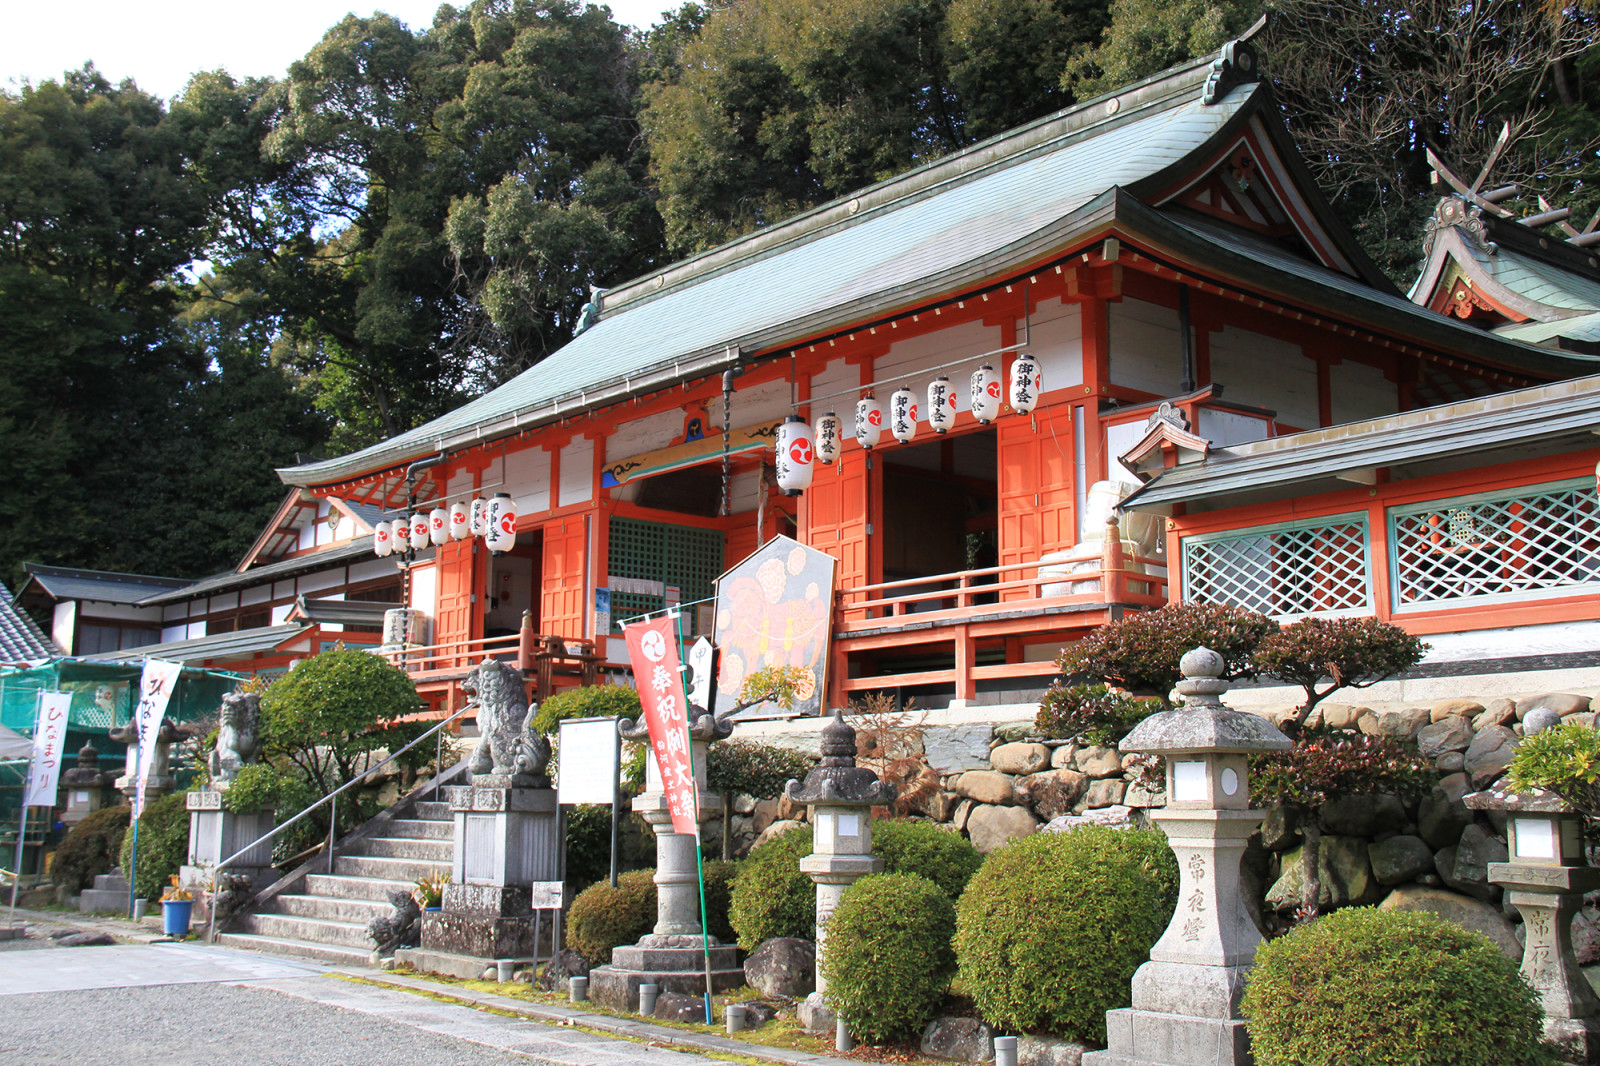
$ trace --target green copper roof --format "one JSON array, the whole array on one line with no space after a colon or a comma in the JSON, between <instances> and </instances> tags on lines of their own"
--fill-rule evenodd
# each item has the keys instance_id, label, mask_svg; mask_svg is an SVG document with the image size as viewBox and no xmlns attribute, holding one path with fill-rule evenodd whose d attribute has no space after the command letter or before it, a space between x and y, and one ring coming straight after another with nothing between
<instances>
[{"instance_id":1,"label":"green copper roof","mask_svg":"<svg viewBox=\"0 0 1600 1066\"><path fill-rule=\"evenodd\" d=\"M992 272L996 266L1050 250L1029 241L1113 186L1128 185L1160 171L1206 143L1259 91L1257 84L1238 87L1216 105L1202 105L1199 90L1210 61L1204 60L1066 111L928 165L612 291L597 324L517 378L451 413L359 453L279 471L290 484L319 484L389 467L446 446L590 405L611 387L630 389L651 374L673 381L719 370L744 350L776 346L822 328L943 291Z\"/></svg>"}]
</instances>

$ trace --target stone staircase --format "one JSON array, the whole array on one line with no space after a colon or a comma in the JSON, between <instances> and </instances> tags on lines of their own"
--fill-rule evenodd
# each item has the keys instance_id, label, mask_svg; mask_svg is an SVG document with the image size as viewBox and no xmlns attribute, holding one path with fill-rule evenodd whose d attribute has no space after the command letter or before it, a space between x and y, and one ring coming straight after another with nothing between
<instances>
[{"instance_id":1,"label":"stone staircase","mask_svg":"<svg viewBox=\"0 0 1600 1066\"><path fill-rule=\"evenodd\" d=\"M333 873L307 872L297 892L280 893L267 900L259 909L235 918L216 941L223 945L352 965L367 965L373 946L365 934L370 919L392 913L387 893L398 888L410 889L418 878L439 871L449 872L452 858L452 823L446 802L414 802L404 816L392 818L374 835L355 841L335 857ZM311 869L324 870L324 863L315 863Z\"/></svg>"}]
</instances>

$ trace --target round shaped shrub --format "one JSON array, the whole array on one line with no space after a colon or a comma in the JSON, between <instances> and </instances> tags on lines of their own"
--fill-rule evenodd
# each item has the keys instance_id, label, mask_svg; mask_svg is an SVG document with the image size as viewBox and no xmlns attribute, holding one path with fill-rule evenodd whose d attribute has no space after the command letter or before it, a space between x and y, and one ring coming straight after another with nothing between
<instances>
[{"instance_id":1,"label":"round shaped shrub","mask_svg":"<svg viewBox=\"0 0 1600 1066\"><path fill-rule=\"evenodd\" d=\"M1118 830L1087 825L1066 833L1040 833L1014 842L989 855L957 903L956 949L963 987L971 994L986 1021L1000 1031L1052 1034L1102 1046L1105 1042L1105 1012L1130 1004L1130 979L1170 920L1176 902L1178 879L1177 865L1163 834L1150 830Z\"/></svg>"},{"instance_id":2,"label":"round shaped shrub","mask_svg":"<svg viewBox=\"0 0 1600 1066\"><path fill-rule=\"evenodd\" d=\"M952 900L958 897L982 864L983 858L969 840L935 823L885 818L873 823L872 852L885 860L885 873L902 873L918 875L934 883Z\"/></svg>"},{"instance_id":3,"label":"round shaped shrub","mask_svg":"<svg viewBox=\"0 0 1600 1066\"><path fill-rule=\"evenodd\" d=\"M609 964L613 948L634 943L654 929L657 913L657 891L653 880L654 870L645 869L619 874L617 888L610 887L609 880L600 881L579 893L568 912L566 947L579 953L592 966Z\"/></svg>"},{"instance_id":4,"label":"round shaped shrub","mask_svg":"<svg viewBox=\"0 0 1600 1066\"><path fill-rule=\"evenodd\" d=\"M88 815L71 829L56 850L51 868L51 876L58 890L58 898L77 894L92 886L94 877L110 872L118 865L122 841L130 822L131 808L127 806L105 807Z\"/></svg>"},{"instance_id":5,"label":"round shaped shrub","mask_svg":"<svg viewBox=\"0 0 1600 1066\"><path fill-rule=\"evenodd\" d=\"M740 947L752 952L762 941L776 937L813 938L815 922L815 884L798 867L799 860L813 851L813 831L810 825L801 825L754 848L742 864L731 894L730 921Z\"/></svg>"},{"instance_id":6,"label":"round shaped shrub","mask_svg":"<svg viewBox=\"0 0 1600 1066\"><path fill-rule=\"evenodd\" d=\"M916 1035L936 1016L956 965L950 942L955 930L955 909L947 893L927 878L904 873L866 876L847 889L829 919L827 949L822 955L822 970L828 983L826 1000L859 1039L876 1044L899 1041Z\"/></svg>"},{"instance_id":7,"label":"round shaped shrub","mask_svg":"<svg viewBox=\"0 0 1600 1066\"><path fill-rule=\"evenodd\" d=\"M1428 913L1349 908L1321 917L1260 948L1242 1005L1257 1063L1266 1066L1528 1066L1552 1062L1541 1047L1542 1015L1538 998L1518 973L1518 966L1484 936Z\"/></svg>"},{"instance_id":8,"label":"round shaped shrub","mask_svg":"<svg viewBox=\"0 0 1600 1066\"><path fill-rule=\"evenodd\" d=\"M560 721L575 718L620 716L634 721L641 712L640 698L636 690L624 685L597 685L577 687L552 695L537 706L533 727L543 735L552 735L557 732Z\"/></svg>"},{"instance_id":9,"label":"round shaped shrub","mask_svg":"<svg viewBox=\"0 0 1600 1066\"><path fill-rule=\"evenodd\" d=\"M138 822L138 839L137 870L131 874L136 896L156 900L187 861L189 840L189 821L186 792L176 792L147 802ZM131 830L123 836L120 851L120 863L125 877L129 876L133 857L134 834Z\"/></svg>"}]
</instances>

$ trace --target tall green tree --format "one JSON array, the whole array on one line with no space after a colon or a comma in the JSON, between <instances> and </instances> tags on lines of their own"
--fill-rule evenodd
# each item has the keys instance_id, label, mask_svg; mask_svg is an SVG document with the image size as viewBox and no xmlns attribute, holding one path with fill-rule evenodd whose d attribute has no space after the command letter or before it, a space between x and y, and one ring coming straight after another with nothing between
<instances>
[{"instance_id":1,"label":"tall green tree","mask_svg":"<svg viewBox=\"0 0 1600 1066\"><path fill-rule=\"evenodd\" d=\"M0 97L0 452L12 463L13 487L0 502L0 576L11 580L21 560L193 575L227 566L248 543L243 533L192 520L219 501L281 493L264 459L283 462L321 437L318 426L293 424L303 407L280 378L260 377L242 409L219 397L246 375L226 352L198 341L178 319L191 298L184 272L203 252L212 233L221 190L197 170L195 127L129 81L116 86L89 67ZM233 434L236 413L283 428L267 434ZM252 464L229 462L238 448L257 440Z\"/></svg>"}]
</instances>

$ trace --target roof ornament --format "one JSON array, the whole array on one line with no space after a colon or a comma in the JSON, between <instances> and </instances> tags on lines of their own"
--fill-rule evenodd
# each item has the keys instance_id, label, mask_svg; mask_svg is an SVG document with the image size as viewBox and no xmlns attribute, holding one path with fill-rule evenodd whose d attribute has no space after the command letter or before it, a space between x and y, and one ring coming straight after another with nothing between
<instances>
[{"instance_id":1,"label":"roof ornament","mask_svg":"<svg viewBox=\"0 0 1600 1066\"><path fill-rule=\"evenodd\" d=\"M582 306L579 319L574 332L575 337L594 325L602 312L605 291L601 286L590 285L590 301Z\"/></svg>"},{"instance_id":2,"label":"roof ornament","mask_svg":"<svg viewBox=\"0 0 1600 1066\"><path fill-rule=\"evenodd\" d=\"M1455 195L1442 197L1431 217L1426 221L1423 243L1424 255L1431 255L1438 232L1454 227L1470 245L1487 254L1495 254L1499 247L1488 238L1481 208Z\"/></svg>"},{"instance_id":3,"label":"roof ornament","mask_svg":"<svg viewBox=\"0 0 1600 1066\"><path fill-rule=\"evenodd\" d=\"M1260 81L1259 57L1253 46L1243 39L1236 39L1224 45L1218 57L1213 63L1204 85L1201 102L1206 105L1215 105L1228 95L1235 86Z\"/></svg>"},{"instance_id":4,"label":"roof ornament","mask_svg":"<svg viewBox=\"0 0 1600 1066\"><path fill-rule=\"evenodd\" d=\"M1146 425L1147 431L1164 422L1186 432L1191 428L1189 420L1182 408L1176 406L1169 401L1162 401L1148 418Z\"/></svg>"}]
</instances>

